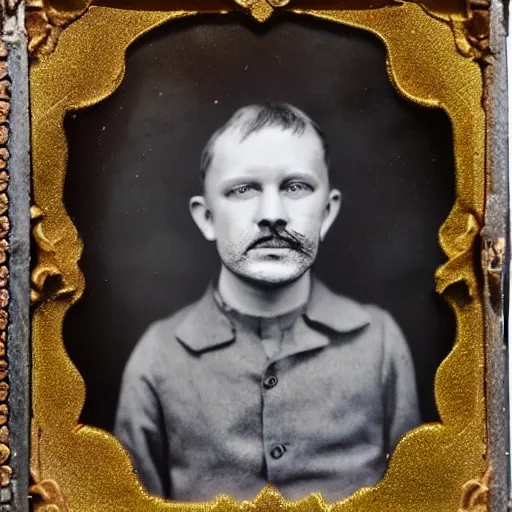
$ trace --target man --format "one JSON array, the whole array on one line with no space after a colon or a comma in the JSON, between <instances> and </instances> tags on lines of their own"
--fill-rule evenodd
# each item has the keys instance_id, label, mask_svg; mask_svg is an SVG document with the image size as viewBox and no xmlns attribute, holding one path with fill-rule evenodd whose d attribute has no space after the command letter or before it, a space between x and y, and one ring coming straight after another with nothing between
<instances>
[{"instance_id":1,"label":"man","mask_svg":"<svg viewBox=\"0 0 512 512\"><path fill-rule=\"evenodd\" d=\"M181 501L205 501L226 493L238 499L251 499L269 482L289 499L298 499L319 491L328 502L340 500L361 487L376 484L386 470L387 458L402 434L420 424L413 366L406 343L392 316L375 306L365 306L333 293L311 275L320 244L340 211L341 193L330 187L327 143L318 126L300 110L287 104L270 103L242 108L210 139L202 158L203 195L191 198L189 211L207 241L215 242L222 263L219 276L198 302L151 326L134 350L124 374L115 431L131 455L142 484L154 494Z\"/></svg>"}]
</instances>

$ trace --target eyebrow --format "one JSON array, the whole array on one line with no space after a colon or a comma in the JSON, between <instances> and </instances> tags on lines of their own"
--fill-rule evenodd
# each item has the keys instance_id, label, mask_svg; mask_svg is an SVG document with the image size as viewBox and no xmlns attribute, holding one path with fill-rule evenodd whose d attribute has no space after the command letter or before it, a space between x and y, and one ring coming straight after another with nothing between
<instances>
[{"instance_id":1,"label":"eyebrow","mask_svg":"<svg viewBox=\"0 0 512 512\"><path fill-rule=\"evenodd\" d=\"M319 182L321 181L317 174L313 172L309 173L301 172L302 171L297 171L288 176L287 176L282 180L285 182L296 180L301 180L310 181L312 180L318 183Z\"/></svg>"},{"instance_id":2,"label":"eyebrow","mask_svg":"<svg viewBox=\"0 0 512 512\"><path fill-rule=\"evenodd\" d=\"M241 184L253 185L259 182L252 176L241 176L237 177L229 178L224 181L220 180L221 186L224 189L228 189Z\"/></svg>"}]
</instances>

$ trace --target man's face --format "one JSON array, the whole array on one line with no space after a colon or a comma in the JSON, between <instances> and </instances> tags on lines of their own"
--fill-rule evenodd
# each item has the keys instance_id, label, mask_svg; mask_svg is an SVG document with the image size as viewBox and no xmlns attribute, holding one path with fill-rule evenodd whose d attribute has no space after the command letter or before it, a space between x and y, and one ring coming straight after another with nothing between
<instances>
[{"instance_id":1,"label":"man's face","mask_svg":"<svg viewBox=\"0 0 512 512\"><path fill-rule=\"evenodd\" d=\"M339 191L329 191L328 174L321 142L315 131L309 126L301 136L280 128L269 127L250 135L244 142L236 129L222 134L215 144L213 160L205 178L204 191L204 221L208 224L201 226L194 214L195 219L206 238L216 241L218 252L223 263L229 270L241 278L262 286L271 286L287 284L299 278L311 267L316 258L320 241L336 216L339 206Z\"/></svg>"}]
</instances>

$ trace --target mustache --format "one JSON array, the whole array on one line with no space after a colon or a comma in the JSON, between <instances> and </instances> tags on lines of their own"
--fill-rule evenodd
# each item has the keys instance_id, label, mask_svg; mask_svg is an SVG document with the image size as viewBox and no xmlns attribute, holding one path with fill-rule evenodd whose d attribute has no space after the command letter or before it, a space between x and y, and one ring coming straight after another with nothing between
<instances>
[{"instance_id":1,"label":"mustache","mask_svg":"<svg viewBox=\"0 0 512 512\"><path fill-rule=\"evenodd\" d=\"M306 237L299 233L298 232L281 227L269 226L270 234L260 237L250 244L246 251L247 252L261 245L269 244L269 246L274 243L276 247L284 247L288 246L290 249L308 256L312 256L312 251L309 249Z\"/></svg>"}]
</instances>

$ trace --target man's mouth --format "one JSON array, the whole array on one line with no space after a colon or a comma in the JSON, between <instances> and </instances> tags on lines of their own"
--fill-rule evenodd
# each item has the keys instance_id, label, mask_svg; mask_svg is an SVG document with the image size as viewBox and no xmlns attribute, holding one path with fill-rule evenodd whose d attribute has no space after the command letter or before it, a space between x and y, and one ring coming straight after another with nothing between
<instances>
[{"instance_id":1,"label":"man's mouth","mask_svg":"<svg viewBox=\"0 0 512 512\"><path fill-rule=\"evenodd\" d=\"M257 249L292 249L292 244L284 239L275 237L266 237L258 240L251 245L248 250Z\"/></svg>"}]
</instances>

